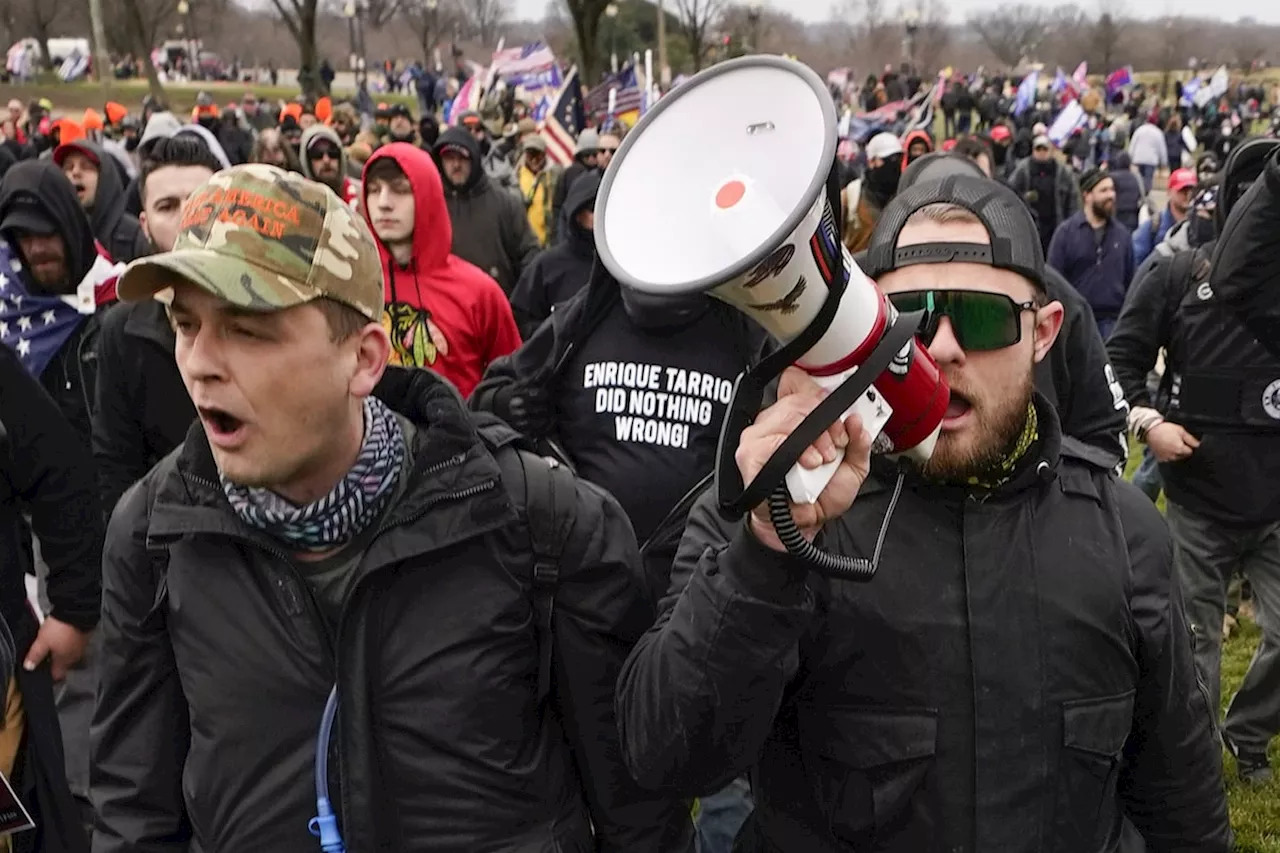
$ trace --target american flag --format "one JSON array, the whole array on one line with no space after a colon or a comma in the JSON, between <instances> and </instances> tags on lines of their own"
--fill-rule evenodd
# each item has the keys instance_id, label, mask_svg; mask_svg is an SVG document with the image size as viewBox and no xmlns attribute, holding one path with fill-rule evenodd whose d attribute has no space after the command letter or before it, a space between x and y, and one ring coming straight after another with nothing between
<instances>
[{"instance_id":1,"label":"american flag","mask_svg":"<svg viewBox=\"0 0 1280 853\"><path fill-rule=\"evenodd\" d=\"M497 51L492 56L490 68L492 74L510 78L527 74L535 74L546 70L555 63L555 54L544 42L537 41L518 47Z\"/></svg>"},{"instance_id":2,"label":"american flag","mask_svg":"<svg viewBox=\"0 0 1280 853\"><path fill-rule=\"evenodd\" d=\"M567 75L558 93L546 118L543 131L548 143L548 155L551 160L562 165L567 165L573 162L577 136L585 126L584 108L582 96L579 71L575 65Z\"/></svg>"},{"instance_id":3,"label":"american flag","mask_svg":"<svg viewBox=\"0 0 1280 853\"><path fill-rule=\"evenodd\" d=\"M614 75L609 75L606 80L589 91L585 100L585 111L594 121L608 117L608 103L610 90L616 90L614 116L642 109L644 93L636 67L633 62Z\"/></svg>"},{"instance_id":4,"label":"american flag","mask_svg":"<svg viewBox=\"0 0 1280 853\"><path fill-rule=\"evenodd\" d=\"M62 297L32 294L25 284L22 264L9 243L0 237L0 342L16 352L25 368L38 379L52 359L89 315L76 308L80 301L75 295ZM93 305L91 297L88 307L92 314Z\"/></svg>"}]
</instances>

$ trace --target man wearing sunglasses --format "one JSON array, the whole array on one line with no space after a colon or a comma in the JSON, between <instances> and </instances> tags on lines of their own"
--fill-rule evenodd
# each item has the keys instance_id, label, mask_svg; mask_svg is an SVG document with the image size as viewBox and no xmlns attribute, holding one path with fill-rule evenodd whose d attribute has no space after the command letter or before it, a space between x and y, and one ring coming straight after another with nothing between
<instances>
[{"instance_id":1,"label":"man wearing sunglasses","mask_svg":"<svg viewBox=\"0 0 1280 853\"><path fill-rule=\"evenodd\" d=\"M345 150L336 132L324 124L315 124L303 131L300 144L302 174L309 179L325 184L349 205L356 206L361 196L361 182L347 176L347 159Z\"/></svg>"},{"instance_id":2,"label":"man wearing sunglasses","mask_svg":"<svg viewBox=\"0 0 1280 853\"><path fill-rule=\"evenodd\" d=\"M785 551L763 505L736 525L720 519L711 495L692 509L659 620L633 651L618 683L618 708L624 755L638 782L676 792L702 793L751 768L757 808L738 839L745 849L785 853L960 851L1117 853L1123 835L1140 835L1122 848L1227 853L1231 843L1218 749L1207 699L1197 680L1180 596L1172 576L1170 535L1150 501L1062 434L1053 405L1033 388L1033 365L1046 357L1061 327L1063 307L1046 296L1043 254L1030 213L1015 193L985 178L951 177L909 188L886 207L869 245L867 270L900 309L925 311L922 337L953 394L932 459L921 469L902 473L887 459L869 457L870 440L856 417L834 424L800 459L810 469L846 450L844 462L815 503L790 508L800 530L827 552L868 557L883 539L879 573L866 585L827 577ZM779 398L744 431L735 458L744 481L751 482L780 443L825 397L809 377L792 368L780 379Z\"/></svg>"}]
</instances>

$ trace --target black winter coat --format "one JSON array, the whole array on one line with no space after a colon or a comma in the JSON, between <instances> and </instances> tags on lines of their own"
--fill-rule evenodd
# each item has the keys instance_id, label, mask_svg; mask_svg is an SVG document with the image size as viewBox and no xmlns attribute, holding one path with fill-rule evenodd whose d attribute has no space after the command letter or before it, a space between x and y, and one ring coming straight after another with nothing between
<instances>
[{"instance_id":1,"label":"black winter coat","mask_svg":"<svg viewBox=\"0 0 1280 853\"><path fill-rule=\"evenodd\" d=\"M554 676L549 704L538 705L538 649L529 588L532 558L523 514L515 510L497 463L448 383L427 371L415 371L427 388L413 416L410 480L361 559L335 637L331 635L308 588L277 544L243 525L227 504L204 433L197 421L184 444L122 498L111 521L104 560L103 655L93 730L97 853L174 851L314 853L316 842L306 828L315 808L312 768L318 722L335 677L340 699L330 783L347 849L521 852L686 851L691 838L687 804L638 791L621 763L611 697L622 659L653 618L639 585L635 541L617 503L587 484L578 483L576 523L566 545L554 613ZM167 548L167 571L159 584L148 546Z\"/></svg>"},{"instance_id":2,"label":"black winter coat","mask_svg":"<svg viewBox=\"0 0 1280 853\"><path fill-rule=\"evenodd\" d=\"M565 302L587 286L596 254L593 231L585 229L576 221L577 213L594 205L600 182L599 173L591 172L579 177L567 199L564 214L565 240L542 252L524 270L511 296L512 309L523 339L528 340L556 306Z\"/></svg>"},{"instance_id":3,"label":"black winter coat","mask_svg":"<svg viewBox=\"0 0 1280 853\"><path fill-rule=\"evenodd\" d=\"M40 539L42 557L49 568L47 587L53 617L87 633L99 619L102 521L89 451L50 398L7 347L0 347L0 494L0 615L11 630L18 661L22 660L40 628L27 602L25 576L32 567L31 534ZM27 733L19 758L16 788L37 823L37 831L14 836L16 853L35 850L45 853L84 853L89 847L68 785L48 661L30 674L19 667L14 674L24 705ZM24 512L30 516L30 528L23 520Z\"/></svg>"},{"instance_id":4,"label":"black winter coat","mask_svg":"<svg viewBox=\"0 0 1280 853\"><path fill-rule=\"evenodd\" d=\"M1047 396L1054 405L1063 432L1098 452L1091 459L1102 466L1122 467L1127 457L1127 421L1128 407L1107 357L1107 352L1090 307L1081 294L1056 270L1046 265L1044 272L1048 296L1064 305L1064 320L1058 336L1048 356L1034 366L1035 388Z\"/></svg>"},{"instance_id":5,"label":"black winter coat","mask_svg":"<svg viewBox=\"0 0 1280 853\"><path fill-rule=\"evenodd\" d=\"M1280 152L1272 156L1262 175L1231 208L1224 224L1213 255L1211 280L1217 298L1236 311L1258 340L1274 355L1280 358L1280 290L1273 286L1280 276Z\"/></svg>"},{"instance_id":6,"label":"black winter coat","mask_svg":"<svg viewBox=\"0 0 1280 853\"><path fill-rule=\"evenodd\" d=\"M162 304L152 299L136 303L118 305L106 313L99 330L96 399L92 419L92 448L97 467L103 510L109 514L123 493L184 440L196 413L174 359L175 337Z\"/></svg>"},{"instance_id":7,"label":"black winter coat","mask_svg":"<svg viewBox=\"0 0 1280 853\"><path fill-rule=\"evenodd\" d=\"M530 225L523 205L513 194L496 186L482 168L482 157L478 142L463 128L451 128L441 135L434 148L437 159L442 148L449 145L465 147L471 154L472 171L468 182L463 187L455 187L445 180L445 201L453 227L452 253L482 270L497 282L508 297L523 273L540 251L538 241Z\"/></svg>"},{"instance_id":8,"label":"black winter coat","mask_svg":"<svg viewBox=\"0 0 1280 853\"><path fill-rule=\"evenodd\" d=\"M1221 305L1216 286L1200 290L1212 280L1209 260L1215 247L1211 244L1156 258L1144 274L1136 278L1106 346L1118 380L1131 405L1156 408L1172 420L1182 422L1177 412L1170 412L1171 384L1177 382L1185 391L1192 375L1221 371L1222 382L1211 379L1219 388L1229 387L1229 378L1261 371L1269 379L1267 358L1248 367L1250 347L1239 344L1250 337L1229 307ZM1273 430L1209 429L1190 421L1183 424L1201 443L1188 458L1159 465L1168 500L1232 529L1269 524L1280 518L1280 436ZM1165 373L1156 399L1152 400L1146 381L1161 349L1165 350ZM1226 416L1226 393L1214 399L1221 403Z\"/></svg>"},{"instance_id":9,"label":"black winter coat","mask_svg":"<svg viewBox=\"0 0 1280 853\"><path fill-rule=\"evenodd\" d=\"M1038 402L1042 438L1022 475L983 501L956 489L913 483L904 489L888 532L878 575L867 585L827 580L793 558L762 546L742 523L730 526L706 500L692 511L660 619L631 654L619 683L618 708L625 758L640 783L683 793L706 793L753 767L755 850L771 853L967 853L1113 853L1125 816L1143 833L1150 850L1226 853L1231 849L1219 746L1205 691L1199 684L1172 564L1172 542L1158 511L1138 490L1061 448L1055 415L1042 399ZM847 514L823 528L819 545L840 554L870 554L893 490L893 477L872 476Z\"/></svg>"}]
</instances>

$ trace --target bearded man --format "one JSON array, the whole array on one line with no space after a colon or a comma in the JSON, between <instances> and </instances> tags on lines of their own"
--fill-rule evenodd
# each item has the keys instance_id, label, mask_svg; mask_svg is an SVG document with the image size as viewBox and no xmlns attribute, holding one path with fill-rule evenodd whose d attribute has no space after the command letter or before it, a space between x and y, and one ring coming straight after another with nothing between
<instances>
[{"instance_id":1,"label":"bearded man","mask_svg":"<svg viewBox=\"0 0 1280 853\"><path fill-rule=\"evenodd\" d=\"M1063 435L1053 406L1033 389L1033 366L1046 357L1062 325L1063 306L1047 297L1042 250L1031 215L1015 194L987 178L954 176L908 188L886 207L870 242L866 270L900 311L925 311L920 337L950 385L951 397L935 452L923 468L906 474L868 453L873 442L856 415L832 426L800 458L807 469L845 457L816 503L790 506L798 528L827 552L864 556L880 549L880 570L867 585L827 578L785 549L763 504L736 526L722 521L706 498L691 513L659 620L632 652L619 680L618 713L624 756L637 782L664 790L704 793L751 769L757 808L738 839L745 849L783 853L964 851L1116 853L1125 835L1140 834L1148 850L1227 851L1231 844L1213 716L1196 674L1166 527L1151 502ZM825 397L814 381L793 368L781 377L778 400L743 431L735 458L744 482L752 481L778 446Z\"/></svg>"}]
</instances>

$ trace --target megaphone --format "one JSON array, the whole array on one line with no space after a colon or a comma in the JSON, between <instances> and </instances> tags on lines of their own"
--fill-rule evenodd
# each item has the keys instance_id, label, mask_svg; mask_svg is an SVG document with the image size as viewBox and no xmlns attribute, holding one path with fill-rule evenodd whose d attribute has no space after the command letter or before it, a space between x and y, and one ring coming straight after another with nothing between
<instances>
[{"instance_id":1,"label":"megaphone","mask_svg":"<svg viewBox=\"0 0 1280 853\"><path fill-rule=\"evenodd\" d=\"M913 337L921 318L901 316L858 267L841 241L838 225L839 185L834 174L838 122L834 102L820 77L801 63L774 56L749 56L711 66L662 98L628 134L603 177L595 208L595 239L600 261L621 285L658 296L705 292L734 306L755 320L782 345L777 353L740 379L722 431L716 474L721 510L740 516L767 496L768 480L784 471L787 490L795 503L813 503L839 467L838 461L810 471L793 464L807 445L845 413L856 410L875 439L874 450L924 463L934 450L950 394L931 356ZM743 488L730 449L757 413L764 385L793 362L833 393L778 452L752 484Z\"/></svg>"}]
</instances>

